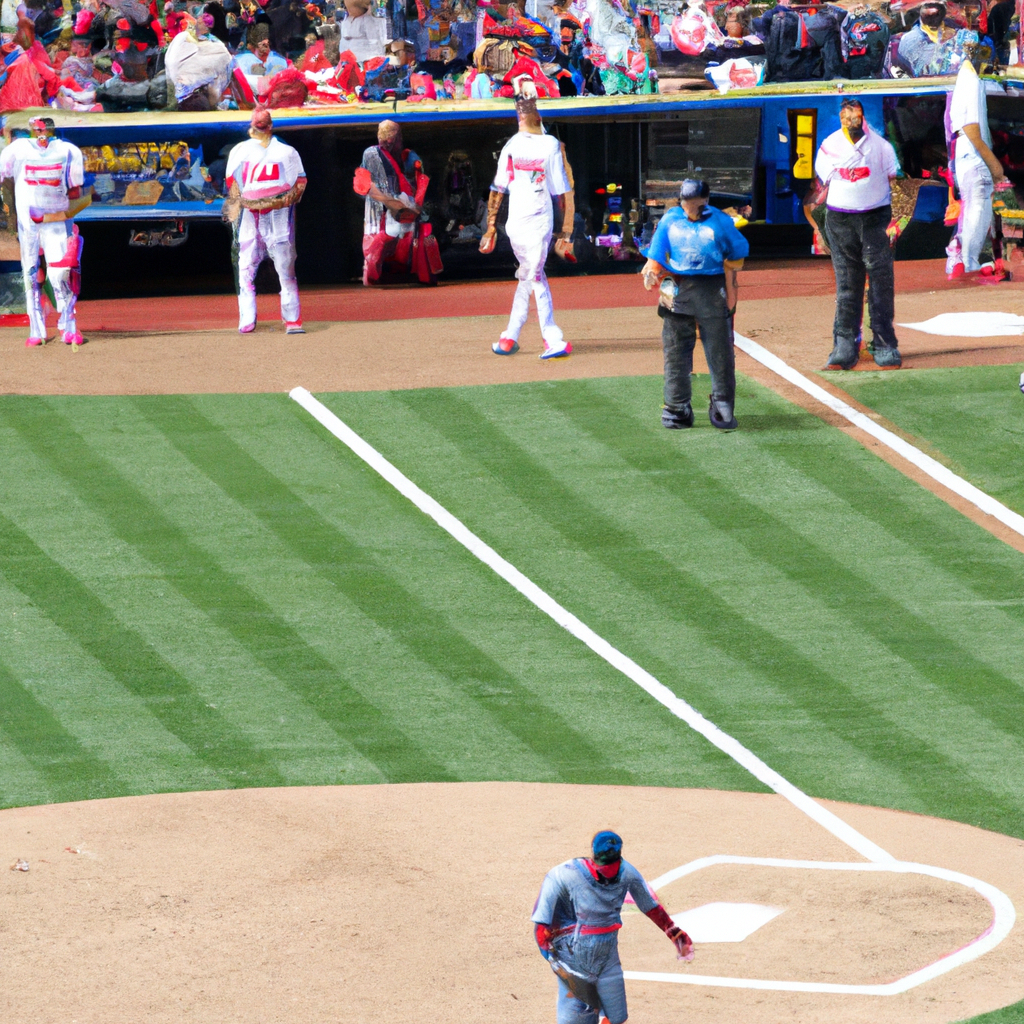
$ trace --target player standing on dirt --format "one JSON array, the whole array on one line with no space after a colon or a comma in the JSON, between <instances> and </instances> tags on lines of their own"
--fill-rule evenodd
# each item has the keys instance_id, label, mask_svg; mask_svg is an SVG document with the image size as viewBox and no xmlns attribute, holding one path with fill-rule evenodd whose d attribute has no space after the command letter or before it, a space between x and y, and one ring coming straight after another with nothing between
<instances>
[{"instance_id":1,"label":"player standing on dirt","mask_svg":"<svg viewBox=\"0 0 1024 1024\"><path fill-rule=\"evenodd\" d=\"M621 908L628 893L639 909L664 931L676 947L678 958L692 959L693 949L689 936L675 924L651 892L638 870L621 858L622 840L614 831L600 831L592 838L592 856L572 859L550 870L545 878L532 916L537 944L558 978L557 1024L598 1024L600 1014L611 1024L621 1024L628 1018L622 967L618 957L617 934L622 925Z\"/></svg>"},{"instance_id":2,"label":"player standing on dirt","mask_svg":"<svg viewBox=\"0 0 1024 1024\"><path fill-rule=\"evenodd\" d=\"M497 235L497 219L504 196L510 196L506 232L519 265L517 272L518 283L508 325L492 348L496 355L511 355L519 350L518 337L528 317L530 294L534 294L545 348L540 359L564 358L571 354L572 348L555 322L552 298L544 269L550 246L554 222L551 197L561 197L562 229L555 242L555 252L562 258L574 261L571 238L575 213L572 172L562 144L555 138L546 134L538 111L536 86L528 76L518 76L513 82L519 131L501 150L488 202L488 223L478 248L482 254L494 252Z\"/></svg>"},{"instance_id":3,"label":"player standing on dirt","mask_svg":"<svg viewBox=\"0 0 1024 1024\"><path fill-rule=\"evenodd\" d=\"M273 136L272 116L268 108L257 106L252 115L248 140L233 147L228 157L225 180L229 192L222 217L227 223L238 223L238 273L239 333L246 334L255 330L257 315L255 280L260 263L268 256L272 259L281 285L280 304L286 334L303 334L299 294L295 271L295 206L301 199L308 182L298 151Z\"/></svg>"}]
</instances>

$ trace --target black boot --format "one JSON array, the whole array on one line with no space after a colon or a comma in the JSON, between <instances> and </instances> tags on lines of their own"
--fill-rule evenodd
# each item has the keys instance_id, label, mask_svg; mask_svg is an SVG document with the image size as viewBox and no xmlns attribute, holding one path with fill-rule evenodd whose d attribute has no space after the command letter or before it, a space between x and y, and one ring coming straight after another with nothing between
<instances>
[{"instance_id":1,"label":"black boot","mask_svg":"<svg viewBox=\"0 0 1024 1024\"><path fill-rule=\"evenodd\" d=\"M712 394L709 398L709 418L712 426L718 429L728 431L737 429L738 423L734 415L732 402L715 398Z\"/></svg>"},{"instance_id":2,"label":"black boot","mask_svg":"<svg viewBox=\"0 0 1024 1024\"><path fill-rule=\"evenodd\" d=\"M860 346L857 340L836 338L834 342L834 347L827 361L825 370L851 370L856 366L859 360L859 352Z\"/></svg>"},{"instance_id":3,"label":"black boot","mask_svg":"<svg viewBox=\"0 0 1024 1024\"><path fill-rule=\"evenodd\" d=\"M692 407L688 401L678 409L674 409L667 406L662 407L661 420L663 427L670 429L680 429L693 427L694 417Z\"/></svg>"}]
</instances>

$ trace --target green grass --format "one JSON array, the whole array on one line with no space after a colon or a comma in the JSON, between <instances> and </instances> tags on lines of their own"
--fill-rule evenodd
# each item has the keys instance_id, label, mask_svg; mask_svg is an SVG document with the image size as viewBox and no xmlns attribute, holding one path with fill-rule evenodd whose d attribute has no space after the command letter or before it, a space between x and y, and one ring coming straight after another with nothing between
<instances>
[{"instance_id":1,"label":"green grass","mask_svg":"<svg viewBox=\"0 0 1024 1024\"><path fill-rule=\"evenodd\" d=\"M0 399L0 803L8 806L123 794L242 786L493 779L760 789L753 779L548 619L447 536L285 396ZM321 396L341 417L491 545L588 624L811 795L934 814L1024 838L1024 559L838 431L747 380L740 383L741 431L723 436L700 418L694 431L667 432L659 426L660 379L628 378L472 388ZM876 385L887 389L922 376L889 374ZM1024 1019L1019 1006L990 1019L1001 1024ZM1005 489L1019 469L1002 467Z\"/></svg>"},{"instance_id":2,"label":"green grass","mask_svg":"<svg viewBox=\"0 0 1024 1024\"><path fill-rule=\"evenodd\" d=\"M878 372L847 374L836 382L859 401L877 411L903 429L928 442L942 453L951 469L1014 510L1024 513L1024 397L1018 387L1024 364L998 366L976 366L882 373Z\"/></svg>"}]
</instances>

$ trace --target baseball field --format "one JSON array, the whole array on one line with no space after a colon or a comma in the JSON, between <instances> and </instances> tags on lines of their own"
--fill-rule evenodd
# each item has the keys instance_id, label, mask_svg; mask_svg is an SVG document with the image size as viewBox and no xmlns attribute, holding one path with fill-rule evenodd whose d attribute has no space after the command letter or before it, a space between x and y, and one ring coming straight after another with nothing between
<instances>
[{"instance_id":1,"label":"baseball field","mask_svg":"<svg viewBox=\"0 0 1024 1024\"><path fill-rule=\"evenodd\" d=\"M688 964L633 910L621 936L634 1022L1024 1022L1024 1007L1024 769L1024 535L998 520L746 354L739 357L738 432L715 432L700 411L693 431L661 429L658 318L613 283L559 283L555 305L578 350L568 362L541 364L535 327L520 357L498 361L487 351L511 287L438 288L431 317L315 319L298 344L269 325L247 340L221 328L160 333L140 305L135 332L104 330L98 303L89 345L26 351L19 331L0 330L0 851L0 1013L4 1022L554 1021L554 982L533 944L527 919L543 874L609 826L673 915L690 913L698 955ZM813 374L826 350L831 298L780 273L742 308L737 330L1009 510L1024 515L1024 355L1018 338L954 340L903 331L904 371ZM916 323L939 309L1020 308L1024 286L999 293L904 291L897 319ZM400 291L379 317L400 317L412 301Z\"/></svg>"}]
</instances>

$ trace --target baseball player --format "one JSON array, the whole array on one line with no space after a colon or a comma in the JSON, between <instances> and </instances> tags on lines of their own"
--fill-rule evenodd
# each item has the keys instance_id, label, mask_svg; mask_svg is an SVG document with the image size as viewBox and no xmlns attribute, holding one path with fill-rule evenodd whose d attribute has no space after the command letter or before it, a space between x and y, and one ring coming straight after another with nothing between
<instances>
[{"instance_id":1,"label":"baseball player","mask_svg":"<svg viewBox=\"0 0 1024 1024\"><path fill-rule=\"evenodd\" d=\"M551 293L544 270L554 225L551 198L561 196L562 227L554 249L560 257L574 261L571 238L575 213L572 172L562 144L546 134L538 111L536 86L528 76L519 76L513 81L519 131L502 149L488 201L488 224L479 247L481 253L488 254L495 249L498 214L505 194L510 196L506 232L519 265L516 275L518 282L508 325L492 348L497 355L512 355L519 350L518 338L528 316L530 293L534 294L545 347L540 359L562 358L571 355L572 347L555 323Z\"/></svg>"},{"instance_id":2,"label":"baseball player","mask_svg":"<svg viewBox=\"0 0 1024 1024\"><path fill-rule=\"evenodd\" d=\"M273 261L281 284L281 314L287 334L305 334L302 326L298 288L295 272L294 206L299 202L306 187L307 180L298 152L272 135L273 124L269 109L257 106L252 115L248 140L233 147L227 159L225 182L229 190L223 219L238 225L239 332L245 334L254 331L257 316L255 289L255 279L259 265L269 255Z\"/></svg>"},{"instance_id":3,"label":"baseball player","mask_svg":"<svg viewBox=\"0 0 1024 1024\"><path fill-rule=\"evenodd\" d=\"M50 282L59 316L58 325L63 341L76 349L84 341L76 326L75 309L80 283L81 237L70 219L81 205L84 170L83 156L79 148L55 137L53 120L48 117L34 117L28 122L33 137L13 140L0 155L0 180L13 178L15 203L27 310L30 322L27 346L44 345L47 335L42 305L42 275L40 271L40 255L46 260L46 276Z\"/></svg>"},{"instance_id":4,"label":"baseball player","mask_svg":"<svg viewBox=\"0 0 1024 1024\"><path fill-rule=\"evenodd\" d=\"M592 857L576 858L557 866L546 874L532 917L537 944L558 978L557 1024L597 1024L602 1014L609 1024L622 1024L628 1017L622 968L618 957L617 932L622 927L621 908L628 892L638 908L671 938L680 959L693 959L693 947L689 936L675 924L651 892L637 869L621 858L622 840L614 831L600 831L592 840Z\"/></svg>"}]
</instances>

